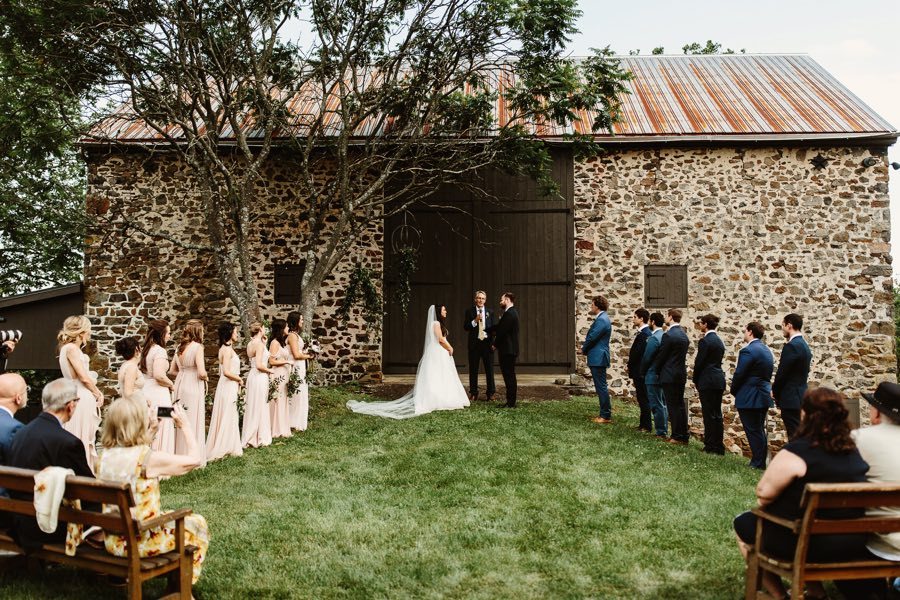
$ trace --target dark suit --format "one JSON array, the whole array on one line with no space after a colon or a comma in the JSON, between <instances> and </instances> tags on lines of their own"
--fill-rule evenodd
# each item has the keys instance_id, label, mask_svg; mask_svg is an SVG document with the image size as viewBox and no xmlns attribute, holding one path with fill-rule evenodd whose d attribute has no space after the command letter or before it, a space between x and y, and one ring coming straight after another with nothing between
<instances>
[{"instance_id":1,"label":"dark suit","mask_svg":"<svg viewBox=\"0 0 900 600\"><path fill-rule=\"evenodd\" d=\"M722 399L726 385L722 364L725 351L724 344L715 331L709 331L699 342L694 364L692 379L697 389L701 405L704 424L704 451L724 455Z\"/></svg>"},{"instance_id":2,"label":"dark suit","mask_svg":"<svg viewBox=\"0 0 900 600\"><path fill-rule=\"evenodd\" d=\"M796 336L783 347L772 387L775 404L779 407L786 431L789 439L793 439L800 422L800 410L802 399L806 391L812 356L810 349L802 336Z\"/></svg>"},{"instance_id":3,"label":"dark suit","mask_svg":"<svg viewBox=\"0 0 900 600\"><path fill-rule=\"evenodd\" d=\"M755 339L740 350L738 361L732 378L731 391L735 398L735 406L743 423L752 455L750 466L759 469L765 469L767 454L767 439L765 427L765 418L771 403L771 386L770 382L774 368L774 361L771 351L759 340Z\"/></svg>"},{"instance_id":4,"label":"dark suit","mask_svg":"<svg viewBox=\"0 0 900 600\"><path fill-rule=\"evenodd\" d=\"M686 358L689 347L689 340L682 327L674 323L663 336L659 349L654 360L654 368L658 374L665 399L672 432L671 437L676 441L688 442L688 427L687 412L684 400L684 395L687 378Z\"/></svg>"},{"instance_id":5,"label":"dark suit","mask_svg":"<svg viewBox=\"0 0 900 600\"><path fill-rule=\"evenodd\" d=\"M477 308L473 306L465 311L464 327L468 334L469 395L478 396L478 383L479 363L483 364L486 382L486 392L489 399L496 391L493 370L493 352L491 348L491 342L490 335L486 335L485 339L478 340L478 324L473 325L477 312ZM493 311L484 306L484 328L485 332L494 325Z\"/></svg>"},{"instance_id":6,"label":"dark suit","mask_svg":"<svg viewBox=\"0 0 900 600\"><path fill-rule=\"evenodd\" d=\"M14 438L9 452L9 466L40 471L49 465L72 469L77 476L95 477L86 461L83 443L75 436L65 430L53 414L43 412L32 421L20 429ZM16 516L13 533L20 545L27 550L34 550L46 543L60 543L65 541L66 533L66 524L60 521L55 533L49 534L42 532L37 525L36 519L32 517ZM19 496L30 499L31 494Z\"/></svg>"},{"instance_id":7,"label":"dark suit","mask_svg":"<svg viewBox=\"0 0 900 600\"><path fill-rule=\"evenodd\" d=\"M519 351L519 321L516 308L512 305L503 314L497 324L489 329L493 337L493 344L498 352L500 367L506 389L506 406L516 407L517 385L515 370L516 359Z\"/></svg>"},{"instance_id":8,"label":"dark suit","mask_svg":"<svg viewBox=\"0 0 900 600\"><path fill-rule=\"evenodd\" d=\"M637 399L640 409L639 429L651 431L651 413L648 401L646 384L645 383L645 374L641 375L641 364L647 341L650 336L650 327L645 325L636 333L630 350L627 365L628 374L634 385Z\"/></svg>"},{"instance_id":9,"label":"dark suit","mask_svg":"<svg viewBox=\"0 0 900 600\"><path fill-rule=\"evenodd\" d=\"M24 425L17 420L4 409L0 408L0 465L8 466L8 459L10 446L14 436ZM3 513L0 517L0 528L6 528L10 525L9 515ZM7 492L4 488L0 487L0 497L8 496Z\"/></svg>"}]
</instances>

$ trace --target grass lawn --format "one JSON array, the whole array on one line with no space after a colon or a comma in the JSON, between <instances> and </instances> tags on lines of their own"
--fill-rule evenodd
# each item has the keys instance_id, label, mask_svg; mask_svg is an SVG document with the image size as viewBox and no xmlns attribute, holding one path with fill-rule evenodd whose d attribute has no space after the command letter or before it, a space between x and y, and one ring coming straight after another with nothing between
<instances>
[{"instance_id":1,"label":"grass lawn","mask_svg":"<svg viewBox=\"0 0 900 600\"><path fill-rule=\"evenodd\" d=\"M352 388L315 390L309 432L274 445L210 464L206 469L163 483L163 507L190 507L208 519L213 541L195 596L199 599L256 598L701 598L742 598L744 568L731 533L731 518L751 505L757 476L742 458L706 456L694 440L688 448L669 446L636 431L636 407L616 401L614 425L600 426L588 421L597 409L595 399L520 404L516 410L502 410L480 404L466 410L437 413L399 422L348 413L342 404L353 395ZM0 573L0 596L7 598L124 598L124 592L85 572L53 567L33 578L15 568ZM145 584L145 594L154 598L162 590L162 583Z\"/></svg>"}]
</instances>

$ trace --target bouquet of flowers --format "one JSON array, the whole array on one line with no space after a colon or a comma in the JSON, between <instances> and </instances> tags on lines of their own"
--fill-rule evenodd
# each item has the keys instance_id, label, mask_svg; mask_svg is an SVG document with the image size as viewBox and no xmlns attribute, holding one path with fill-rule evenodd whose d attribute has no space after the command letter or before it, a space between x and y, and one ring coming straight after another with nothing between
<instances>
[{"instance_id":1,"label":"bouquet of flowers","mask_svg":"<svg viewBox=\"0 0 900 600\"><path fill-rule=\"evenodd\" d=\"M242 422L245 411L246 403L246 386L241 386L239 389L236 405L237 410L240 422Z\"/></svg>"},{"instance_id":2,"label":"bouquet of flowers","mask_svg":"<svg viewBox=\"0 0 900 600\"><path fill-rule=\"evenodd\" d=\"M281 376L273 377L270 376L269 381L268 393L268 397L267 401L270 403L277 400L279 386L285 381L285 377L282 374Z\"/></svg>"},{"instance_id":3,"label":"bouquet of flowers","mask_svg":"<svg viewBox=\"0 0 900 600\"><path fill-rule=\"evenodd\" d=\"M292 369L291 373L288 379L286 387L287 394L289 398L294 396L299 392L302 385L306 382L304 377L302 377L297 369Z\"/></svg>"}]
</instances>

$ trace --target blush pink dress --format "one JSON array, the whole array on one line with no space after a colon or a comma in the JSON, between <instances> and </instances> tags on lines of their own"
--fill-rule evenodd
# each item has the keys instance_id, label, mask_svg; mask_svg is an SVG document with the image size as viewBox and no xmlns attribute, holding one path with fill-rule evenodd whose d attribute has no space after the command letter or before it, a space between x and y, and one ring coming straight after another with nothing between
<instances>
[{"instance_id":1,"label":"blush pink dress","mask_svg":"<svg viewBox=\"0 0 900 600\"><path fill-rule=\"evenodd\" d=\"M159 407L172 407L171 392L168 388L159 384L153 375L155 367L158 372L167 373L169 366L168 356L164 348L154 344L148 351L146 358L146 364L145 381L143 389L144 394L150 407L151 414L156 414ZM157 433L152 443L152 450L159 451L175 454L175 426L172 418L159 418Z\"/></svg>"},{"instance_id":2,"label":"blush pink dress","mask_svg":"<svg viewBox=\"0 0 900 600\"><path fill-rule=\"evenodd\" d=\"M289 398L289 421L292 429L302 431L306 431L308 424L309 394L308 385L306 382L306 360L302 359L295 359L293 362L293 372L300 377L303 382L296 393ZM297 335L300 350L303 351L305 346L303 339Z\"/></svg>"},{"instance_id":3,"label":"blush pink dress","mask_svg":"<svg viewBox=\"0 0 900 600\"><path fill-rule=\"evenodd\" d=\"M243 454L239 424L239 417L237 405L239 392L238 383L224 376L221 373L217 384L206 446L207 460L212 461L228 455L239 456ZM234 374L240 374L240 359L236 352L232 352L229 363L228 371Z\"/></svg>"},{"instance_id":4,"label":"blush pink dress","mask_svg":"<svg viewBox=\"0 0 900 600\"><path fill-rule=\"evenodd\" d=\"M178 370L174 384L174 399L182 405L186 414L186 422L185 427L192 429L197 445L197 452L203 466L206 461L205 442L206 437L205 426L205 406L206 382L200 379L196 363L199 356L202 361L203 346L197 342L190 342L182 354L176 354L175 359ZM176 430L175 445L175 453L185 455L189 452L185 437L180 430Z\"/></svg>"},{"instance_id":5,"label":"blush pink dress","mask_svg":"<svg viewBox=\"0 0 900 600\"><path fill-rule=\"evenodd\" d=\"M60 348L59 363L63 377L73 382L76 386L79 400L76 404L74 413L69 421L63 425L65 429L80 439L84 445L88 465L93 470L97 458L96 445L96 437L101 418L100 411L93 393L78 380L70 363L70 359L81 362L85 372L89 372L89 359L75 343L67 343Z\"/></svg>"},{"instance_id":6,"label":"blush pink dress","mask_svg":"<svg viewBox=\"0 0 900 600\"><path fill-rule=\"evenodd\" d=\"M278 388L277 396L275 400L269 403L269 406L272 438L282 438L291 436L291 429L289 419L289 407L287 393L287 381L290 376L292 358L289 347L284 345L275 356L278 360L289 361L284 365L273 367L273 378L281 378Z\"/></svg>"},{"instance_id":7,"label":"blush pink dress","mask_svg":"<svg viewBox=\"0 0 900 600\"><path fill-rule=\"evenodd\" d=\"M258 447L270 445L272 441L271 428L271 420L268 405L269 374L265 372L259 371L256 366L256 356L250 358L251 367L246 382L245 406L241 439L244 447ZM268 349L261 349L263 365L267 363L269 354Z\"/></svg>"}]
</instances>

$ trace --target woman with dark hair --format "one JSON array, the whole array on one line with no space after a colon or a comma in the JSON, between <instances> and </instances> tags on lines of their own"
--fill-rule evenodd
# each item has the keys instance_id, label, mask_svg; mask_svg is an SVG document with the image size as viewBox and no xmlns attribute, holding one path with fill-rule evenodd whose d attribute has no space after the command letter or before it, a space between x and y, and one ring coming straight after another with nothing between
<instances>
[{"instance_id":1,"label":"woman with dark hair","mask_svg":"<svg viewBox=\"0 0 900 600\"><path fill-rule=\"evenodd\" d=\"M174 399L184 407L187 417L187 426L193 430L195 440L206 440L205 421L205 400L208 377L205 366L203 339L205 331L202 323L194 318L186 322L178 348L170 370L170 376L175 376ZM184 455L190 452L183 430L179 429L176 433L175 453ZM201 462L201 466L205 465L205 445L198 444L193 448Z\"/></svg>"},{"instance_id":2,"label":"woman with dark hair","mask_svg":"<svg viewBox=\"0 0 900 600\"><path fill-rule=\"evenodd\" d=\"M278 380L276 398L269 405L272 438L290 437L291 433L287 392L287 381L290 376L293 359L287 343L288 334L286 321L282 319L274 319L271 324L271 335L269 345L269 364L272 369L272 378Z\"/></svg>"},{"instance_id":3,"label":"woman with dark hair","mask_svg":"<svg viewBox=\"0 0 900 600\"><path fill-rule=\"evenodd\" d=\"M350 400L346 406L354 412L397 419L409 418L438 410L450 410L459 409L469 406L469 400L458 375L453 357L453 348L448 341L446 324L447 310L443 304L438 303L429 308L426 324L424 352L417 369L415 384L412 391L399 399L386 402L365 402Z\"/></svg>"},{"instance_id":4,"label":"woman with dark hair","mask_svg":"<svg viewBox=\"0 0 900 600\"><path fill-rule=\"evenodd\" d=\"M138 338L134 336L121 338L115 342L115 349L117 353L124 361L118 371L118 392L121 397L126 398L131 397L134 392L142 390L145 380L139 366L141 356L139 342Z\"/></svg>"},{"instance_id":5,"label":"woman with dark hair","mask_svg":"<svg viewBox=\"0 0 900 600\"><path fill-rule=\"evenodd\" d=\"M756 488L758 504L774 515L791 520L798 519L802 514L800 503L806 483L864 482L869 465L862 458L853 441L843 396L832 389L818 388L806 392L801 405L801 422L795 436L772 460ZM842 535L817 535L810 541L808 559L812 562L828 562L865 556L865 535ZM788 529L765 522L763 535L764 551L789 561L793 557L798 537ZM745 512L734 519L734 526L740 550L745 559L751 546L755 543L757 517L750 512ZM778 599L787 597L784 586L779 576L769 572L764 572L762 582L769 594ZM854 518L863 514L861 509L824 509L817 512L820 518ZM810 584L807 597L825 597L821 584ZM839 588L851 589L853 582L836 582Z\"/></svg>"},{"instance_id":6,"label":"woman with dark hair","mask_svg":"<svg viewBox=\"0 0 900 600\"><path fill-rule=\"evenodd\" d=\"M239 392L243 384L240 374L240 360L232 345L240 339L238 329L233 323L225 322L218 327L219 346L218 361L220 375L216 389L208 436L206 442L206 453L208 462L228 455L241 456L243 452L241 444L237 404Z\"/></svg>"},{"instance_id":7,"label":"woman with dark hair","mask_svg":"<svg viewBox=\"0 0 900 600\"><path fill-rule=\"evenodd\" d=\"M175 384L168 378L169 362L167 352L165 348L170 338L170 328L168 322L164 320L151 320L148 324L147 334L141 347L139 367L146 377L144 388L144 395L150 407L151 414L156 415L159 407L172 407L171 392ZM174 453L175 449L175 427L171 418L160 418L157 431L152 443L153 450Z\"/></svg>"},{"instance_id":8,"label":"woman with dark hair","mask_svg":"<svg viewBox=\"0 0 900 600\"><path fill-rule=\"evenodd\" d=\"M299 385L297 390L288 400L289 407L288 412L290 426L293 430L306 431L308 424L309 393L306 378L307 366L305 361L314 358L314 354L309 354L304 351L305 344L300 334L303 328L303 315L295 311L289 313L287 317L288 334L287 339L287 344L290 350L290 354L293 359L292 373L302 381Z\"/></svg>"}]
</instances>

